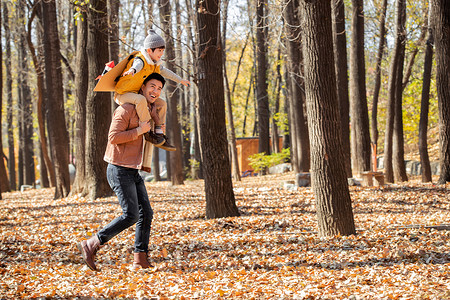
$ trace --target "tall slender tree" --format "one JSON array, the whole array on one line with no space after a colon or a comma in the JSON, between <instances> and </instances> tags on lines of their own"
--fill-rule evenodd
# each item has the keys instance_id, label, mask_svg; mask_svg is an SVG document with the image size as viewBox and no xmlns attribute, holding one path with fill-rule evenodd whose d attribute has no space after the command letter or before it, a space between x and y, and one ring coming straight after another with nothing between
<instances>
[{"instance_id":1,"label":"tall slender tree","mask_svg":"<svg viewBox=\"0 0 450 300\"><path fill-rule=\"evenodd\" d=\"M8 164L9 178L10 188L15 191L16 187L16 170L15 163L16 165L15 150L14 138L13 129L13 109L12 86L12 79L11 62L12 58L11 53L11 32L9 24L9 19L10 19L8 11L9 11L7 2L3 2L3 24L5 35L5 51L6 57L4 61L5 69L6 81L5 79L6 84L7 112L6 116L7 128L8 152Z\"/></svg>"},{"instance_id":2,"label":"tall slender tree","mask_svg":"<svg viewBox=\"0 0 450 300\"><path fill-rule=\"evenodd\" d=\"M450 182L450 80L448 76L448 71L450 67L450 2L445 0L433 0L432 2L435 19L435 24L434 28L436 52L436 64L437 68L436 75L436 81L438 97L439 115L439 135L440 157L440 176L438 182L440 184L445 184L446 182Z\"/></svg>"},{"instance_id":3,"label":"tall slender tree","mask_svg":"<svg viewBox=\"0 0 450 300\"><path fill-rule=\"evenodd\" d=\"M373 151L377 151L378 140L379 136L378 125L378 106L379 94L381 86L381 65L384 51L385 47L386 35L386 28L385 24L386 22L387 0L383 0L383 4L379 9L379 16L380 20L379 29L379 36L378 49L376 59L375 76L375 80L373 96L372 103L371 126L371 134Z\"/></svg>"},{"instance_id":4,"label":"tall slender tree","mask_svg":"<svg viewBox=\"0 0 450 300\"><path fill-rule=\"evenodd\" d=\"M96 82L95 78L103 71L105 62L109 60L108 37L108 30L107 5L106 0L92 0L87 13L88 27L86 50L88 61L88 89L86 101L86 161L85 186L82 193L92 199L111 195L112 191L108 184L106 176L106 164L103 160L104 152L106 148L108 136L108 131L111 119L111 106L110 95L107 93L95 93L94 89Z\"/></svg>"},{"instance_id":5,"label":"tall slender tree","mask_svg":"<svg viewBox=\"0 0 450 300\"><path fill-rule=\"evenodd\" d=\"M239 212L236 206L231 177L231 170L227 146L224 101L224 91L222 63L222 44L220 38L220 10L219 3L214 0L198 0L196 4L198 27L197 26L199 53L197 64L198 68L199 104L198 108L200 117L199 121L201 150L205 180L206 208L206 218L212 218L238 216Z\"/></svg>"},{"instance_id":6,"label":"tall slender tree","mask_svg":"<svg viewBox=\"0 0 450 300\"><path fill-rule=\"evenodd\" d=\"M347 177L352 177L350 136L349 117L349 101L348 78L347 49L347 42L345 24L345 6L343 0L332 0L333 33L333 37L335 65L336 74L337 94L339 106L341 124L344 155L343 159L346 167Z\"/></svg>"},{"instance_id":7,"label":"tall slender tree","mask_svg":"<svg viewBox=\"0 0 450 300\"><path fill-rule=\"evenodd\" d=\"M351 22L351 32L350 63L350 103L351 125L351 154L353 170L358 174L364 171L370 171L370 158L371 154L369 124L367 101L366 95L364 43L364 11L363 0L352 0L352 6L353 12Z\"/></svg>"},{"instance_id":8,"label":"tall slender tree","mask_svg":"<svg viewBox=\"0 0 450 300\"><path fill-rule=\"evenodd\" d=\"M296 173L303 172L309 172L310 166L310 147L308 129L305 114L304 105L305 101L303 75L301 70L302 66L301 37L299 4L299 0L287 0L284 12L286 38L288 58L287 71L288 75L286 80L288 89L289 115L291 154L293 168Z\"/></svg>"},{"instance_id":9,"label":"tall slender tree","mask_svg":"<svg viewBox=\"0 0 450 300\"><path fill-rule=\"evenodd\" d=\"M85 186L86 164L86 105L88 86L88 76L85 74L89 74L88 59L86 51L87 43L87 30L88 22L86 18L86 12L82 6L77 21L77 34L76 57L75 86L75 133L74 138L76 175L72 187L71 194L75 194L82 193Z\"/></svg>"},{"instance_id":10,"label":"tall slender tree","mask_svg":"<svg viewBox=\"0 0 450 300\"><path fill-rule=\"evenodd\" d=\"M312 185L316 200L317 215L319 228L319 235L323 236L355 234L355 228L351 202L344 163L342 159L343 153L338 100L337 94L333 52L329 51L333 46L333 40L331 18L331 1L315 1L301 0L302 9L303 49L305 72L305 87L311 149L311 155Z\"/></svg>"},{"instance_id":11,"label":"tall slender tree","mask_svg":"<svg viewBox=\"0 0 450 300\"><path fill-rule=\"evenodd\" d=\"M267 54L268 24L267 26L268 5L267 0L258 0L256 8L256 29L257 51L256 59L257 61L257 83L256 88L258 124L259 144L258 152L263 153L270 154L270 119L268 95L267 72Z\"/></svg>"},{"instance_id":12,"label":"tall slender tree","mask_svg":"<svg viewBox=\"0 0 450 300\"><path fill-rule=\"evenodd\" d=\"M394 179L404 180L402 175L404 167L404 159L401 159L403 153L399 153L403 148L399 147L402 133L398 132L402 131L401 118L402 79L405 45L405 36L406 8L406 4L405 0L397 0L396 13L395 41L390 72L388 91L389 94L385 135L385 148L384 163L386 178L386 182L394 182ZM394 156L397 165L394 172ZM397 131L396 135L396 139L394 142L394 132ZM406 170L404 173L406 177Z\"/></svg>"},{"instance_id":13,"label":"tall slender tree","mask_svg":"<svg viewBox=\"0 0 450 300\"><path fill-rule=\"evenodd\" d=\"M427 146L428 125L429 103L432 68L433 50L433 32L431 23L434 17L432 10L433 6L430 4L429 11L429 18L427 32L425 55L424 61L423 82L421 98L421 105L419 125L418 144L421 165L422 167L422 182L432 182L432 176L429 156Z\"/></svg>"},{"instance_id":14,"label":"tall slender tree","mask_svg":"<svg viewBox=\"0 0 450 300\"><path fill-rule=\"evenodd\" d=\"M178 106L180 95L179 90L173 82L167 82L166 95L168 95L168 128L168 135L173 144L177 149L177 151L170 153L169 156L171 179L172 185L180 185L184 184L181 135L181 129L179 121ZM163 31L165 35L166 47L165 54L167 62L166 62L168 69L175 71L176 66L175 61L175 55L172 30L171 4L169 0L159 0L160 12L160 18Z\"/></svg>"},{"instance_id":15,"label":"tall slender tree","mask_svg":"<svg viewBox=\"0 0 450 300\"><path fill-rule=\"evenodd\" d=\"M5 155L3 151L3 138L2 140L3 135L1 133L0 136L0 190L0 199L2 199L1 193L3 192L10 191L9 181L8 178L6 168L4 161ZM3 65L0 65L0 110L3 110ZM2 49L2 38L1 29L0 32L0 49ZM0 61L3 61L3 51L0 51ZM0 14L0 23L1 25L3 21L1 11ZM0 124L2 124L2 117L0 113Z\"/></svg>"},{"instance_id":16,"label":"tall slender tree","mask_svg":"<svg viewBox=\"0 0 450 300\"><path fill-rule=\"evenodd\" d=\"M56 182L55 191L55 199L67 196L70 190L70 180L68 167L69 161L68 148L69 140L66 126L63 102L63 88L61 68L61 63L60 44L58 34L56 14L56 4L54 0L42 1L43 14L45 65L45 69L48 103L47 107L49 114L53 118L47 120L47 124L49 135L51 142L52 157L54 162Z\"/></svg>"}]
</instances>

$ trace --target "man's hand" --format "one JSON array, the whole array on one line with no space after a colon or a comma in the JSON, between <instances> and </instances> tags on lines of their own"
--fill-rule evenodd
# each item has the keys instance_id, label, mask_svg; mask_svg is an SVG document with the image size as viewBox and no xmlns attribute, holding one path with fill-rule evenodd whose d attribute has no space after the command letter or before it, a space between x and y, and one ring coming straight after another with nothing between
<instances>
[{"instance_id":1,"label":"man's hand","mask_svg":"<svg viewBox=\"0 0 450 300\"><path fill-rule=\"evenodd\" d=\"M149 131L151 127L150 124L150 122L139 122L139 127L141 128L140 132L145 133Z\"/></svg>"},{"instance_id":2,"label":"man's hand","mask_svg":"<svg viewBox=\"0 0 450 300\"><path fill-rule=\"evenodd\" d=\"M181 82L180 83L187 87L191 86L190 85L190 82L187 80L183 80L185 79L181 80Z\"/></svg>"}]
</instances>

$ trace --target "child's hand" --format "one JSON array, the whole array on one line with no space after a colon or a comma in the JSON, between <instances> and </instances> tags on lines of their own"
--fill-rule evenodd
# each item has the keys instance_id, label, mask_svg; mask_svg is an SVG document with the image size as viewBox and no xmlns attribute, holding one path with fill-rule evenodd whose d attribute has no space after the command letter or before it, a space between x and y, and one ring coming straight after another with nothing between
<instances>
[{"instance_id":1,"label":"child's hand","mask_svg":"<svg viewBox=\"0 0 450 300\"><path fill-rule=\"evenodd\" d=\"M141 127L143 133L148 132L150 130L151 126L150 127L150 122L139 122L139 127Z\"/></svg>"},{"instance_id":2,"label":"child's hand","mask_svg":"<svg viewBox=\"0 0 450 300\"><path fill-rule=\"evenodd\" d=\"M130 69L122 74L122 76L126 76L131 74L132 75L134 76L136 72L137 71L133 68L130 68Z\"/></svg>"},{"instance_id":3,"label":"child's hand","mask_svg":"<svg viewBox=\"0 0 450 300\"><path fill-rule=\"evenodd\" d=\"M187 87L191 86L190 85L190 82L187 80L181 80L181 82L180 83Z\"/></svg>"}]
</instances>

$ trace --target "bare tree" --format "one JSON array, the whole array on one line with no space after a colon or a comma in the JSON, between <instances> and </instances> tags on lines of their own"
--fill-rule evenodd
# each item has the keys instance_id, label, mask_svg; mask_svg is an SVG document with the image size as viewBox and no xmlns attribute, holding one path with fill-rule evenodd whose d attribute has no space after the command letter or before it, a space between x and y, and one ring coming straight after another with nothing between
<instances>
[{"instance_id":1,"label":"bare tree","mask_svg":"<svg viewBox=\"0 0 450 300\"><path fill-rule=\"evenodd\" d=\"M70 190L70 180L68 168L69 158L67 145L69 144L68 133L66 127L63 103L63 88L61 68L60 44L58 34L56 14L56 5L54 0L42 2L43 14L45 65L45 74L47 89L48 104L47 108L52 118L51 120L47 119L47 124L49 135L51 142L52 157L54 165L56 182L55 191L55 199L67 196Z\"/></svg>"},{"instance_id":2,"label":"bare tree","mask_svg":"<svg viewBox=\"0 0 450 300\"><path fill-rule=\"evenodd\" d=\"M353 170L358 174L364 171L370 171L370 158L371 154L369 124L367 101L366 95L364 43L364 15L363 0L352 0L352 7L353 11L351 25L351 37L350 58L350 98L351 130L351 154Z\"/></svg>"},{"instance_id":3,"label":"bare tree","mask_svg":"<svg viewBox=\"0 0 450 300\"><path fill-rule=\"evenodd\" d=\"M301 35L299 5L299 0L290 0L286 2L286 7L284 11L286 38L287 42L288 62L287 67L288 75L286 80L288 89L290 141L291 141L291 156L294 170L296 173L303 172L309 172L310 166L310 146L308 128L305 115L304 106L305 101L303 77L301 67L303 59L301 49Z\"/></svg>"},{"instance_id":4,"label":"bare tree","mask_svg":"<svg viewBox=\"0 0 450 300\"><path fill-rule=\"evenodd\" d=\"M373 151L377 151L378 139L379 135L378 126L378 106L379 94L381 86L381 64L385 47L386 35L386 28L385 24L386 22L387 0L383 0L383 4L379 9L380 13L379 14L380 19L379 32L379 38L378 49L376 58L375 81L372 103L371 128L371 134L373 149Z\"/></svg>"},{"instance_id":5,"label":"bare tree","mask_svg":"<svg viewBox=\"0 0 450 300\"><path fill-rule=\"evenodd\" d=\"M196 3L198 27L198 39L199 50L198 63L199 108L200 141L203 166L205 176L206 218L215 218L233 216L238 216L239 212L236 206L231 177L231 171L228 154L226 134L224 98L224 91L222 63L223 56L219 25L220 19L220 8L216 0L200 0Z\"/></svg>"},{"instance_id":6,"label":"bare tree","mask_svg":"<svg viewBox=\"0 0 450 300\"><path fill-rule=\"evenodd\" d=\"M333 39L331 19L331 3L327 1L313 1L301 0L302 8L303 50L305 73L305 87L311 150L312 185L316 200L317 216L320 236L345 235L356 234L351 202L344 163L342 159L343 151L341 137L340 122L334 65L333 53L329 50L333 48Z\"/></svg>"},{"instance_id":7,"label":"bare tree","mask_svg":"<svg viewBox=\"0 0 450 300\"><path fill-rule=\"evenodd\" d=\"M347 52L347 45L345 23L345 6L343 0L332 0L333 33L333 37L335 65L336 74L337 94L339 106L341 124L344 155L343 157L347 173L347 177L352 178L350 137L349 102L348 77Z\"/></svg>"},{"instance_id":8,"label":"bare tree","mask_svg":"<svg viewBox=\"0 0 450 300\"><path fill-rule=\"evenodd\" d=\"M257 81L256 88L258 124L259 144L258 152L263 153L270 154L270 132L269 128L270 124L270 119L268 95L267 74L267 45L268 31L267 20L268 8L267 0L258 0L256 8L256 18L257 22L256 26L257 53L256 57L257 63Z\"/></svg>"},{"instance_id":9,"label":"bare tree","mask_svg":"<svg viewBox=\"0 0 450 300\"><path fill-rule=\"evenodd\" d=\"M435 24L434 27L434 32L436 51L436 59L437 71L436 75L439 110L439 134L440 156L440 176L438 182L440 184L445 184L446 182L450 182L450 80L448 76L448 71L450 67L450 2L445 0L433 0L432 3L433 7Z\"/></svg>"},{"instance_id":10,"label":"bare tree","mask_svg":"<svg viewBox=\"0 0 450 300\"><path fill-rule=\"evenodd\" d=\"M87 21L88 19L86 52L88 60L88 89L86 101L86 153L85 186L83 190L83 195L87 195L92 199L111 195L112 193L106 178L106 165L103 159L108 137L108 131L111 119L111 106L110 95L107 93L98 93L94 92L94 87L96 83L95 78L103 71L105 62L109 60L107 4L105 0L91 0L87 15Z\"/></svg>"},{"instance_id":11,"label":"bare tree","mask_svg":"<svg viewBox=\"0 0 450 300\"><path fill-rule=\"evenodd\" d=\"M80 12L80 17L77 21L77 34L76 57L75 88L75 133L74 137L76 174L74 182L73 182L71 194L75 194L82 193L85 186L86 176L86 125L86 104L88 88L88 78L87 74L89 74L88 59L86 50L87 44L87 30L88 22L86 18L86 12L82 9Z\"/></svg>"},{"instance_id":12,"label":"bare tree","mask_svg":"<svg viewBox=\"0 0 450 300\"><path fill-rule=\"evenodd\" d=\"M2 134L0 134L0 199L2 199L1 193L4 192L10 191L10 188L6 169L4 161L4 157L6 157L3 152L3 143ZM0 65L0 110L3 110L3 65ZM1 29L0 32L0 50L2 47L2 38ZM3 61L3 51L0 51L0 61ZM0 25L3 22L1 12L0 13ZM0 124L2 124L2 115L0 112Z\"/></svg>"},{"instance_id":13,"label":"bare tree","mask_svg":"<svg viewBox=\"0 0 450 300\"><path fill-rule=\"evenodd\" d=\"M427 32L427 38L424 62L423 81L421 100L421 105L419 127L418 145L420 156L420 160L422 168L422 182L431 182L432 180L431 166L427 148L428 123L429 105L430 91L432 67L433 51L433 32L431 22L433 18L432 9L432 5L429 6L429 18Z\"/></svg>"},{"instance_id":14,"label":"bare tree","mask_svg":"<svg viewBox=\"0 0 450 300\"><path fill-rule=\"evenodd\" d=\"M178 108L178 104L180 97L179 89L177 87L173 82L167 82L166 95L168 95L168 129L168 135L173 144L177 149L177 151L170 153L169 158L171 178L172 185L180 185L184 184L182 152L181 133L181 128L179 123ZM165 35L166 47L165 54L167 61L166 63L169 70L175 70L175 55L172 30L171 25L171 6L169 0L159 0L161 25Z\"/></svg>"}]
</instances>

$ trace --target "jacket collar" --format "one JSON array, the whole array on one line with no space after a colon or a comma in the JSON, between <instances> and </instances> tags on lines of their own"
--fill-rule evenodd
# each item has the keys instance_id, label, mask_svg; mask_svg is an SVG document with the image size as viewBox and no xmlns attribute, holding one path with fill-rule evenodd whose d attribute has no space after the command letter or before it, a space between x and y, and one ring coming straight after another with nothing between
<instances>
[{"instance_id":1,"label":"jacket collar","mask_svg":"<svg viewBox=\"0 0 450 300\"><path fill-rule=\"evenodd\" d=\"M153 61L150 57L146 50L146 48L145 50L144 48L140 50L140 52L144 57L145 58L147 63L150 65L155 65L159 66L160 65L162 61L160 60L156 62Z\"/></svg>"}]
</instances>

